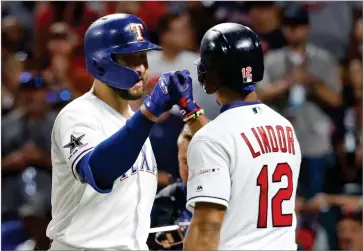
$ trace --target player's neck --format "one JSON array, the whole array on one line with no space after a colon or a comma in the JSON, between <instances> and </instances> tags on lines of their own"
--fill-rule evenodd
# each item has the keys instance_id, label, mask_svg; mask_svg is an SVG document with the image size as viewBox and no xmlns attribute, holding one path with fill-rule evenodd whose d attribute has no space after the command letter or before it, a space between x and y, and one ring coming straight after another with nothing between
<instances>
[{"instance_id":1,"label":"player's neck","mask_svg":"<svg viewBox=\"0 0 363 251\"><path fill-rule=\"evenodd\" d=\"M99 98L101 100L106 103L123 116L128 119L130 118L129 109L129 101L127 100L122 99L119 95L106 85L96 80L94 84L94 89L93 94Z\"/></svg>"},{"instance_id":2,"label":"player's neck","mask_svg":"<svg viewBox=\"0 0 363 251\"><path fill-rule=\"evenodd\" d=\"M258 99L256 92L252 92L247 95L246 96L241 93L236 92L225 89L219 89L216 93L216 98L218 103L222 106L229 103L236 101L257 101Z\"/></svg>"}]
</instances>

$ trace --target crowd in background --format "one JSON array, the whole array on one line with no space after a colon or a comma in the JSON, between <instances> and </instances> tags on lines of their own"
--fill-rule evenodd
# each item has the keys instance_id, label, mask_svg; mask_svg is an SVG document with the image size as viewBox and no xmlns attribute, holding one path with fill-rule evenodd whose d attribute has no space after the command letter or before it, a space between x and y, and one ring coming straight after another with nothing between
<instances>
[{"instance_id":1,"label":"crowd in background","mask_svg":"<svg viewBox=\"0 0 363 251\"><path fill-rule=\"evenodd\" d=\"M257 86L260 99L292 121L301 145L303 157L296 206L298 217L297 242L300 250L363 250L362 237L362 107L362 2L325 2L321 1L277 2L252 2L242 1L220 2L207 1L201 2L108 2L104 1L86 2L36 2L28 1L10 2L2 1L1 85L2 143L2 249L13 249L19 244L31 240L40 249L48 249L49 241L45 235L45 230L50 218L51 167L50 154L50 136L53 124L58 112L73 99L89 91L93 82L91 75L86 72L84 59L83 38L88 26L101 16L116 13L130 13L139 17L147 24L152 41L162 46L164 51L148 53L149 71L147 94L162 73L177 69L189 69L193 81L194 97L204 108L209 119L217 117L220 109L212 95L206 95L198 83L195 62L198 58L199 44L204 33L213 25L223 22L235 22L247 25L260 35L265 55L265 77ZM160 218L158 213L170 201L170 193L165 193L165 188L176 187L183 192L184 186L181 167L185 165L185 144L180 142L183 123L178 110L174 109L161 117L150 136L159 171L158 180L160 193L157 198L153 217ZM170 211L167 219L155 220L153 224L171 224L185 212L179 212L185 204L181 198L175 214ZM132 101L132 109L138 109L140 101ZM165 244L164 248L175 248Z\"/></svg>"}]
</instances>

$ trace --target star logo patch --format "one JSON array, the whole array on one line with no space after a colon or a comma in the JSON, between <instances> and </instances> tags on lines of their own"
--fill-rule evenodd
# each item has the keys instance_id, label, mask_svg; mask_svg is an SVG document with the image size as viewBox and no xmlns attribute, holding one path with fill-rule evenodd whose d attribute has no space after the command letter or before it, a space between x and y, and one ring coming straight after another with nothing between
<instances>
[{"instance_id":1,"label":"star logo patch","mask_svg":"<svg viewBox=\"0 0 363 251\"><path fill-rule=\"evenodd\" d=\"M81 142L82 138L86 135L84 134L78 137L76 137L72 135L71 136L70 142L64 146L62 147L65 148L70 148L70 153L71 155L73 151L78 147L83 146L83 143Z\"/></svg>"}]
</instances>

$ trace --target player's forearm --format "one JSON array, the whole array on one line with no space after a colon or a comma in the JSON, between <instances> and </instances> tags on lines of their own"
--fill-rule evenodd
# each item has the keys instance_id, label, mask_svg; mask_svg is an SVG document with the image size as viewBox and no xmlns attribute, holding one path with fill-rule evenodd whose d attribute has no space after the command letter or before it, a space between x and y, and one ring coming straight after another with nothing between
<instances>
[{"instance_id":1,"label":"player's forearm","mask_svg":"<svg viewBox=\"0 0 363 251\"><path fill-rule=\"evenodd\" d=\"M144 116L141 111L137 111L126 123L122 128L110 137L102 142L91 152L80 161L80 167L76 170L80 170L80 175L89 182L94 181L95 185L101 188L111 188L114 181L129 170L135 162L152 128L155 123ZM91 173L87 173L88 169L90 169Z\"/></svg>"},{"instance_id":2,"label":"player's forearm","mask_svg":"<svg viewBox=\"0 0 363 251\"><path fill-rule=\"evenodd\" d=\"M197 118L197 119L187 122L189 129L192 135L196 134L195 133L209 122L208 118L204 115L202 115Z\"/></svg>"},{"instance_id":3,"label":"player's forearm","mask_svg":"<svg viewBox=\"0 0 363 251\"><path fill-rule=\"evenodd\" d=\"M188 231L184 241L183 250L217 250L218 248L220 237L220 225L216 226L210 223L202 224L197 223L192 220L191 224L188 229Z\"/></svg>"}]
</instances>

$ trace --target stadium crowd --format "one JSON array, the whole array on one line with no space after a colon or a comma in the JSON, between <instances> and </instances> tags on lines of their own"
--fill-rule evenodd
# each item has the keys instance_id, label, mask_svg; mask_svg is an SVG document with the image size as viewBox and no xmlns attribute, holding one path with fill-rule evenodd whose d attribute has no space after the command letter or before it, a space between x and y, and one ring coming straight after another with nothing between
<instances>
[{"instance_id":1,"label":"stadium crowd","mask_svg":"<svg viewBox=\"0 0 363 251\"><path fill-rule=\"evenodd\" d=\"M148 27L153 41L163 47L163 51L153 51L148 54L149 69L148 94L162 73L177 69L188 69L193 79L194 97L204 108L209 119L214 119L219 114L219 108L213 95L206 95L198 82L195 62L198 58L199 43L206 30L217 23L226 22L235 22L250 26L260 35L265 55L265 73L263 81L257 84L259 98L292 121L300 142L303 156L296 207L298 216L297 241L300 250L363 250L362 235L362 45L362 2L326 2L322 1L272 2L227 1L179 2L117 2L97 1L93 2L1 1L2 23L1 111L2 117L1 133L2 175L2 249L7 250L34 248L47 249L50 243L44 233L51 216L51 185L50 136L53 124L58 112L68 103L89 90L93 82L91 75L86 72L84 59L83 38L88 26L99 17L114 13L129 13L140 17ZM183 125L179 111L173 109L159 119L150 136L158 167L158 192L152 214L152 227L167 225L190 220L190 214L185 208L185 175L187 171L186 152L191 136ZM150 248L180 249L180 244L174 235L165 234L150 237ZM136 110L141 102L132 100L131 107Z\"/></svg>"}]
</instances>

